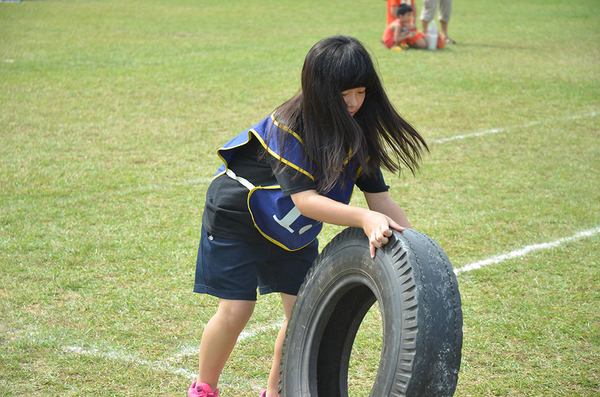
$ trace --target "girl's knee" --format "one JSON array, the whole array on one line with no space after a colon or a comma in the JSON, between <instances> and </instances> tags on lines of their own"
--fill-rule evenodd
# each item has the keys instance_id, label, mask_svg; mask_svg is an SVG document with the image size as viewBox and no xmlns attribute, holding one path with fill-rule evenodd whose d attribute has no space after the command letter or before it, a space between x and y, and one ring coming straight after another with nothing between
<instances>
[{"instance_id":1,"label":"girl's knee","mask_svg":"<svg viewBox=\"0 0 600 397\"><path fill-rule=\"evenodd\" d=\"M255 305L255 301L244 301L226 300L222 299L219 304L217 315L221 317L224 320L233 325L243 328L250 318L252 316Z\"/></svg>"},{"instance_id":2,"label":"girl's knee","mask_svg":"<svg viewBox=\"0 0 600 397\"><path fill-rule=\"evenodd\" d=\"M415 47L420 49L424 49L428 47L427 42L424 38L422 38L418 40L412 45Z\"/></svg>"}]
</instances>

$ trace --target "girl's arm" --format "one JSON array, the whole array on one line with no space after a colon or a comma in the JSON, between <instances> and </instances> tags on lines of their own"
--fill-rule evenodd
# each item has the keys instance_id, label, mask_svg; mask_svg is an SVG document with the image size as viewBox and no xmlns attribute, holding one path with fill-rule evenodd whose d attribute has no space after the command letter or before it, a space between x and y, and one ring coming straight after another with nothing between
<instances>
[{"instance_id":1,"label":"girl's arm","mask_svg":"<svg viewBox=\"0 0 600 397\"><path fill-rule=\"evenodd\" d=\"M412 228L410 223L401 207L391 197L388 191L384 192L378 193L364 193L368 205L371 210L379 212L388 216L398 223L400 225L406 228Z\"/></svg>"},{"instance_id":2,"label":"girl's arm","mask_svg":"<svg viewBox=\"0 0 600 397\"><path fill-rule=\"evenodd\" d=\"M394 43L397 45L401 45L403 41L410 38L411 37L411 33L407 31L403 33L402 30L402 26L399 24L391 24L390 28L393 29L394 33L393 37L394 39Z\"/></svg>"},{"instance_id":3,"label":"girl's arm","mask_svg":"<svg viewBox=\"0 0 600 397\"><path fill-rule=\"evenodd\" d=\"M361 227L369 239L371 257L374 258L376 249L381 247L389 241L388 239L392 234L391 228L401 231L405 230L398 222L391 217L383 213L372 210L344 204L320 195L314 190L309 190L297 193L291 195L292 200L302 215L319 221L342 226ZM373 205L378 206L383 209L388 207L383 200L375 198ZM396 216L400 216L396 212L390 210Z\"/></svg>"}]
</instances>

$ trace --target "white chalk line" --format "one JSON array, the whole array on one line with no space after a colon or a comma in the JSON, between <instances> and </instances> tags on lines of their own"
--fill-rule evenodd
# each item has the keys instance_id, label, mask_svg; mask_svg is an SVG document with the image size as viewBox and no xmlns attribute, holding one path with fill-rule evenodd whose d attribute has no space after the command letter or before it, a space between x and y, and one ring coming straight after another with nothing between
<instances>
[{"instance_id":1,"label":"white chalk line","mask_svg":"<svg viewBox=\"0 0 600 397\"><path fill-rule=\"evenodd\" d=\"M197 373L181 368L173 368L169 362L175 360L175 358L168 359L164 361L153 361L140 358L120 351L102 350L95 348L88 349L78 346L63 346L62 349L64 352L88 356L101 358L109 360L118 360L137 365L147 366L155 370L167 372L177 375L185 376L186 378L193 379L197 377Z\"/></svg>"},{"instance_id":2,"label":"white chalk line","mask_svg":"<svg viewBox=\"0 0 600 397\"><path fill-rule=\"evenodd\" d=\"M155 361L143 359L124 352L105 349L103 350L96 348L84 348L80 346L62 346L64 352L111 360L118 360L137 365L146 366L154 370L183 376L189 379L194 379L198 377L197 372L190 371L186 369L174 367L174 363L188 356L197 355L199 350L199 346L187 346L179 353L162 361ZM260 334L270 330L279 330L283 324L283 319L257 328L242 332L237 339L238 343L251 339ZM226 385L229 383L226 379L219 384ZM256 389L260 389L259 385Z\"/></svg>"},{"instance_id":3,"label":"white chalk line","mask_svg":"<svg viewBox=\"0 0 600 397\"><path fill-rule=\"evenodd\" d=\"M466 134L461 135L457 135L446 138L434 139L429 141L430 143L439 144L464 139L478 137L490 134L493 134L507 131L512 129L532 127L538 125L547 124L572 120L586 118L595 117L599 112L591 112L588 113L561 118L541 121L535 121L527 123L521 125L502 127L494 128L477 132Z\"/></svg>"},{"instance_id":4,"label":"white chalk line","mask_svg":"<svg viewBox=\"0 0 600 397\"><path fill-rule=\"evenodd\" d=\"M139 358L127 353L116 351L106 350L102 350L94 348L87 349L79 346L64 346L62 350L68 353L97 357L109 360L119 360L138 365L146 366L157 371L162 371L183 376L189 379L195 379L198 373L181 368L174 367L173 364L184 357L198 354L199 347L188 346L179 353L162 361L153 361ZM454 270L456 275L503 262L507 260L525 256L531 252L555 248L564 244L585 238L594 236L600 233L600 226L595 228L579 232L572 236L559 239L551 242L529 245L517 250L508 253L469 264ZM269 330L279 329L282 325L284 321L280 320L252 330L242 332L238 338L238 342L249 340L260 334ZM231 382L221 382L224 386ZM260 385L256 387L260 390Z\"/></svg>"},{"instance_id":5,"label":"white chalk line","mask_svg":"<svg viewBox=\"0 0 600 397\"><path fill-rule=\"evenodd\" d=\"M440 144L458 140L477 137L508 131L514 129L531 127L538 125L547 124L585 118L597 117L598 112L592 111L593 112L561 118L539 121L535 121L519 125L494 128L477 132L453 136L444 138L428 140L428 143L433 144ZM152 191L161 190L172 187L190 185L194 186L199 185L208 185L213 179L212 175L211 177L201 177L199 178L173 182L161 185L152 184L139 186L132 189L139 191ZM129 192L131 188L126 191Z\"/></svg>"},{"instance_id":6,"label":"white chalk line","mask_svg":"<svg viewBox=\"0 0 600 397\"><path fill-rule=\"evenodd\" d=\"M198 373L187 369L174 367L172 363L190 354L178 354L163 361L155 361L143 359L123 352L107 350L102 350L95 348L88 349L78 346L63 346L62 350L67 353L82 355L90 357L96 357L108 360L119 360L134 365L147 367L156 372L165 372L184 377L191 381L197 379ZM223 373L219 383L220 387L225 386L234 386L244 382L248 384L257 394L264 389L264 385L260 384L250 384L245 380L239 379L233 374ZM197 348L193 354L197 354L198 350Z\"/></svg>"},{"instance_id":7,"label":"white chalk line","mask_svg":"<svg viewBox=\"0 0 600 397\"><path fill-rule=\"evenodd\" d=\"M260 334L269 330L279 330L283 324L283 320L276 322L272 322L267 325L251 330L247 331L243 331L239 336L237 341L238 343L247 339L250 339Z\"/></svg>"},{"instance_id":8,"label":"white chalk line","mask_svg":"<svg viewBox=\"0 0 600 397\"><path fill-rule=\"evenodd\" d=\"M555 248L566 243L593 236L600 233L600 227L580 232L572 236L563 238L550 242L531 245L525 247L508 253L476 262L470 264L453 270L456 275L465 272L480 269L484 267L511 259L522 257L530 253L530 252Z\"/></svg>"}]
</instances>

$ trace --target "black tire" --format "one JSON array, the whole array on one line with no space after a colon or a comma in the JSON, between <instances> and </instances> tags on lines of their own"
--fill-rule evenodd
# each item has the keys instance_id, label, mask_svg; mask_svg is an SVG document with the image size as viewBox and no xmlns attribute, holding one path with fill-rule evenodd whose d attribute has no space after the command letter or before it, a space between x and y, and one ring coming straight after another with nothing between
<instances>
[{"instance_id":1,"label":"black tire","mask_svg":"<svg viewBox=\"0 0 600 397\"><path fill-rule=\"evenodd\" d=\"M395 231L388 244L377 250L376 259L370 259L368 240L361 229L348 228L335 237L322 251L306 278L298 296L287 331L280 373L280 396L285 397L348 397L348 370L353 342L363 318L375 301L379 303L382 319L383 339L379 367L370 397L396 396L452 396L455 392L461 360L462 336L462 317L461 302L456 278L449 260L438 244L424 234L408 229L401 233Z\"/></svg>"}]
</instances>

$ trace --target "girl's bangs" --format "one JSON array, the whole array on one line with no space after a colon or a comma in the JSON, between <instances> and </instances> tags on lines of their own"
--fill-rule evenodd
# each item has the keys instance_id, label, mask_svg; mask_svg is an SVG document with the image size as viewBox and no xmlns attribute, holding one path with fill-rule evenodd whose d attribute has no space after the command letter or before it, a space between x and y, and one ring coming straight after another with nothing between
<instances>
[{"instance_id":1,"label":"girl's bangs","mask_svg":"<svg viewBox=\"0 0 600 397\"><path fill-rule=\"evenodd\" d=\"M339 90L342 91L359 87L364 87L368 88L374 86L377 80L377 74L371 61L367 54L363 54L356 50L345 62L340 62L340 66L337 72L338 78L333 81L338 81L339 85Z\"/></svg>"}]
</instances>

